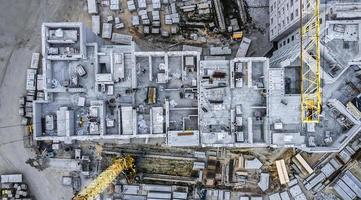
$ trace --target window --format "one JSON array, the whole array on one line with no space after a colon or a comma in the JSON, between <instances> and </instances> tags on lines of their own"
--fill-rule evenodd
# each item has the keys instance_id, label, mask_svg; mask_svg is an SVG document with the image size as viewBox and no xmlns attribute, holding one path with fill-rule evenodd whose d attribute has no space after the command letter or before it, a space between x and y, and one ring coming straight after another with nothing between
<instances>
[{"instance_id":1,"label":"window","mask_svg":"<svg viewBox=\"0 0 361 200\"><path fill-rule=\"evenodd\" d=\"M294 41L294 34L291 38L292 41Z\"/></svg>"},{"instance_id":2,"label":"window","mask_svg":"<svg viewBox=\"0 0 361 200\"><path fill-rule=\"evenodd\" d=\"M273 18L271 18L271 24L273 24Z\"/></svg>"},{"instance_id":3,"label":"window","mask_svg":"<svg viewBox=\"0 0 361 200\"><path fill-rule=\"evenodd\" d=\"M295 14L291 13L291 22L294 18L294 15Z\"/></svg>"},{"instance_id":4,"label":"window","mask_svg":"<svg viewBox=\"0 0 361 200\"><path fill-rule=\"evenodd\" d=\"M284 45L286 45L286 41L284 39L283 44Z\"/></svg>"},{"instance_id":5,"label":"window","mask_svg":"<svg viewBox=\"0 0 361 200\"><path fill-rule=\"evenodd\" d=\"M287 40L287 43L291 42L290 41L289 37Z\"/></svg>"},{"instance_id":6,"label":"window","mask_svg":"<svg viewBox=\"0 0 361 200\"><path fill-rule=\"evenodd\" d=\"M290 5L293 6L293 0L290 0Z\"/></svg>"},{"instance_id":7,"label":"window","mask_svg":"<svg viewBox=\"0 0 361 200\"><path fill-rule=\"evenodd\" d=\"M296 9L295 14L296 12L296 18L298 15L298 9Z\"/></svg>"}]
</instances>

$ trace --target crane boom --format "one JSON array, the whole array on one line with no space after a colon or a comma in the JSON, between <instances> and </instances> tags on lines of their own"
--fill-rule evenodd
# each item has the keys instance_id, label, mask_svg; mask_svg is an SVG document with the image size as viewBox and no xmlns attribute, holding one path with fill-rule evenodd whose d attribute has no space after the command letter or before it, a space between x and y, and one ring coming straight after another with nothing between
<instances>
[{"instance_id":1,"label":"crane boom","mask_svg":"<svg viewBox=\"0 0 361 200\"><path fill-rule=\"evenodd\" d=\"M134 158L128 155L124 157L118 158L114 161L112 165L110 166L104 171L94 180L87 186L74 197L73 200L93 200L111 184L122 171L127 170L132 170L134 173L134 162L135 164Z\"/></svg>"},{"instance_id":2,"label":"crane boom","mask_svg":"<svg viewBox=\"0 0 361 200\"><path fill-rule=\"evenodd\" d=\"M301 50L301 94L301 118L303 123L320 123L320 116L322 108L321 80L320 53L320 0L300 0L301 20L301 28L300 32Z\"/></svg>"}]
</instances>

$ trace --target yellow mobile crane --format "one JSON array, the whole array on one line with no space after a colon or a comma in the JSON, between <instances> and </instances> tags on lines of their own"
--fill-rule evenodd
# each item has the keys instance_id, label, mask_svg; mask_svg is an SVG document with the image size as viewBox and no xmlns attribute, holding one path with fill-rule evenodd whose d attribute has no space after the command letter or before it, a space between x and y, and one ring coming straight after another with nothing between
<instances>
[{"instance_id":1,"label":"yellow mobile crane","mask_svg":"<svg viewBox=\"0 0 361 200\"><path fill-rule=\"evenodd\" d=\"M300 17L300 23L301 27L300 30L301 52L301 89L301 118L303 123L320 123L320 116L322 109L322 94L321 83L320 52L320 0L300 0L300 8L301 12Z\"/></svg>"},{"instance_id":2,"label":"yellow mobile crane","mask_svg":"<svg viewBox=\"0 0 361 200\"><path fill-rule=\"evenodd\" d=\"M93 200L111 184L121 172L126 171L130 171L135 174L135 168L134 166L135 162L134 158L128 155L127 156L115 159L112 165L110 166L104 171L94 180L87 186L75 196L74 195L73 200Z\"/></svg>"}]
</instances>

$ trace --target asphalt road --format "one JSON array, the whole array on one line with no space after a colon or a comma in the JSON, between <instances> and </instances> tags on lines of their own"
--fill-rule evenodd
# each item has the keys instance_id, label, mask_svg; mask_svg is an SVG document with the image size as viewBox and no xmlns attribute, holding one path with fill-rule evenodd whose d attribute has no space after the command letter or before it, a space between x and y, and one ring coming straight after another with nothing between
<instances>
[{"instance_id":1,"label":"asphalt road","mask_svg":"<svg viewBox=\"0 0 361 200\"><path fill-rule=\"evenodd\" d=\"M61 176L66 172L61 172L50 169L40 172L25 163L28 158L32 158L35 154L23 146L24 127L20 125L20 118L18 115L18 97L25 95L25 78L26 70L30 63L32 52L39 52L41 43L40 37L41 23L48 21L50 22L61 21L83 21L87 16L84 0L0 0L0 174L18 172L24 174L25 178L29 184L31 191L37 200L50 200L71 199L72 193L72 189L61 186Z\"/></svg>"}]
</instances>

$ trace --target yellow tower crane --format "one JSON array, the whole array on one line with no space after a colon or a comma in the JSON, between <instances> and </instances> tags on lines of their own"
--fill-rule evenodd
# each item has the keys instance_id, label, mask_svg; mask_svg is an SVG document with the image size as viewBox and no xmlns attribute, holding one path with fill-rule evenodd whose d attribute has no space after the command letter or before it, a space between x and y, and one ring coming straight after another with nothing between
<instances>
[{"instance_id":1,"label":"yellow tower crane","mask_svg":"<svg viewBox=\"0 0 361 200\"><path fill-rule=\"evenodd\" d=\"M301 20L300 36L301 46L301 93L301 118L303 123L320 123L320 116L322 109L322 90L321 86L320 47L320 0L300 0Z\"/></svg>"},{"instance_id":2,"label":"yellow tower crane","mask_svg":"<svg viewBox=\"0 0 361 200\"><path fill-rule=\"evenodd\" d=\"M73 200L93 200L108 187L116 178L120 173L126 170L134 173L135 169L134 165L135 163L134 158L128 155L127 156L115 159L112 165L110 166L104 171L94 180L74 197L73 196Z\"/></svg>"}]
</instances>

